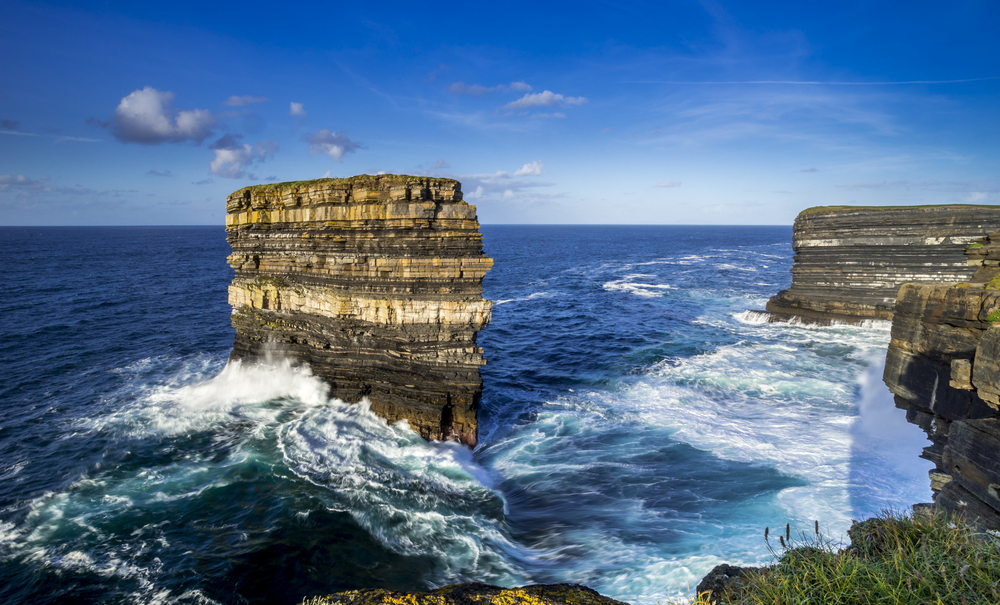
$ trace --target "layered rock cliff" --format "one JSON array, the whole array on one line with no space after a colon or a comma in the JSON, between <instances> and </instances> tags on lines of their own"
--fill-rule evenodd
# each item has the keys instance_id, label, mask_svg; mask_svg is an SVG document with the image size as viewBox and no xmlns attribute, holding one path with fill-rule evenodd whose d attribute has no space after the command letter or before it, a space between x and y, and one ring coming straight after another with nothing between
<instances>
[{"instance_id":1,"label":"layered rock cliff","mask_svg":"<svg viewBox=\"0 0 1000 605\"><path fill-rule=\"evenodd\" d=\"M489 322L492 304L482 297L482 281L493 262L484 255L475 207L463 201L460 183L456 180L396 175L363 176L284 183L243 188L228 197L226 230L232 253L227 260L236 272L228 293L236 335L231 358L259 360L269 353L309 364L312 372L332 385L332 395L353 403L367 396L374 412L390 421L404 420L427 439L455 439L473 446L477 438L477 412L482 386L479 368L485 363L475 335Z\"/></svg>"},{"instance_id":2,"label":"layered rock cliff","mask_svg":"<svg viewBox=\"0 0 1000 605\"><path fill-rule=\"evenodd\" d=\"M972 281L929 285L907 284L900 289L895 308L891 341L887 354L884 381L894 395L897 406L906 410L908 420L923 428L931 442L922 456L937 465L930 475L935 504L947 510L964 513L987 527L1000 530L1000 289L1000 232L974 244L967 250L971 268L975 270Z\"/></svg>"},{"instance_id":3,"label":"layered rock cliff","mask_svg":"<svg viewBox=\"0 0 1000 605\"><path fill-rule=\"evenodd\" d=\"M966 244L1000 228L1000 207L952 205L944 206L868 208L862 207L822 207L808 209L799 214L794 223L793 246L796 254L792 271L792 286L771 298L766 307L777 319L796 317L819 322L840 321L855 322L868 319L892 319L897 292L902 284L910 282L955 282L971 279L974 269L968 266L964 252Z\"/></svg>"}]
</instances>

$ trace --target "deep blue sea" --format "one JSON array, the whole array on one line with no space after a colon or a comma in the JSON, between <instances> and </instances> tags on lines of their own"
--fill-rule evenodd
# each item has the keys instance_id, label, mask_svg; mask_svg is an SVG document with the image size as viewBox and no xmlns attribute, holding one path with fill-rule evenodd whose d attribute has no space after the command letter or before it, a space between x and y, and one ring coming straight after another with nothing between
<instances>
[{"instance_id":1,"label":"deep blue sea","mask_svg":"<svg viewBox=\"0 0 1000 605\"><path fill-rule=\"evenodd\" d=\"M815 327L763 323L751 312L790 282L791 227L607 226L483 226L485 249L496 262L484 283L486 297L496 302L491 325L479 335L486 357L479 447L473 452L451 443L427 443L404 426L389 426L362 406L339 403L303 367L226 365L233 335L227 298L229 248L222 227L1 228L0 236L0 603L298 603L305 596L361 587L421 589L472 580L510 586L528 583L578 582L630 603L651 605L684 595L717 563L757 564L769 561L763 530L785 525L842 537L852 519L929 500L928 463L917 458L925 442L919 429L906 423L880 379L889 325Z\"/></svg>"}]
</instances>

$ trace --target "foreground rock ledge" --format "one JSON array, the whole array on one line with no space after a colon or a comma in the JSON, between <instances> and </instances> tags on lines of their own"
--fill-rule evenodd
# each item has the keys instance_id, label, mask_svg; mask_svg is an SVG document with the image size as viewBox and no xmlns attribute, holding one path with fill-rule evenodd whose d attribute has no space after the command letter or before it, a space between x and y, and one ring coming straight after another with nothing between
<instances>
[{"instance_id":1,"label":"foreground rock ledge","mask_svg":"<svg viewBox=\"0 0 1000 605\"><path fill-rule=\"evenodd\" d=\"M381 589L368 589L348 591L302 601L304 605L323 605L327 604L348 605L558 605L624 605L628 604L604 596L589 588L580 585L568 584L538 585L507 589L480 583L468 583L445 587L427 592L404 593Z\"/></svg>"},{"instance_id":2,"label":"foreground rock ledge","mask_svg":"<svg viewBox=\"0 0 1000 605\"><path fill-rule=\"evenodd\" d=\"M475 335L490 321L492 303L482 297L482 281L493 262L484 255L475 207L463 202L460 182L454 180L400 175L362 176L246 187L228 196L226 230L232 253L227 260L236 272L228 293L236 335L231 358L258 361L272 355L304 363L332 386L331 395L353 403L367 397L374 412L390 422L405 420L426 439L455 439L471 446L477 441L477 411L482 389L479 367L485 363Z\"/></svg>"}]
</instances>

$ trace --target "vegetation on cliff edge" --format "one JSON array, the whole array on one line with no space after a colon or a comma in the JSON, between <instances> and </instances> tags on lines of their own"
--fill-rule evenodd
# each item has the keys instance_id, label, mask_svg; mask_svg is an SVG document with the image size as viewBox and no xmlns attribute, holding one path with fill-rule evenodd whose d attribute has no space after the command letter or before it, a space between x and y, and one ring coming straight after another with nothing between
<instances>
[{"instance_id":1,"label":"vegetation on cliff edge","mask_svg":"<svg viewBox=\"0 0 1000 605\"><path fill-rule=\"evenodd\" d=\"M889 512L853 525L848 532L852 544L841 550L818 532L793 538L786 526L784 536L778 536L779 549L772 549L777 562L770 567L748 570L718 594L703 593L695 600L695 605L769 605L822 603L851 605L898 604L982 605L1000 603L1000 532L984 532L942 513L924 513L908 516ZM769 548L775 543L772 535L768 540Z\"/></svg>"}]
</instances>

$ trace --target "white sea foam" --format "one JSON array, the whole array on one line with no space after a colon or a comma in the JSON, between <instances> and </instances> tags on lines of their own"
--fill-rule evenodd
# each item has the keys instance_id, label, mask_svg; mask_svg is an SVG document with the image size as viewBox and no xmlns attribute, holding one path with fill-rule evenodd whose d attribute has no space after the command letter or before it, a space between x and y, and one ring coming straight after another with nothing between
<instances>
[{"instance_id":1,"label":"white sea foam","mask_svg":"<svg viewBox=\"0 0 1000 605\"><path fill-rule=\"evenodd\" d=\"M516 302L521 302L534 300L542 298L549 298L559 296L559 293L551 292L536 292L526 297L497 300L494 304L498 305Z\"/></svg>"},{"instance_id":2,"label":"white sea foam","mask_svg":"<svg viewBox=\"0 0 1000 605\"><path fill-rule=\"evenodd\" d=\"M644 283L636 280L647 278L655 278L655 275L649 274L636 273L626 275L616 280L605 282L601 287L607 291L619 291L643 297L658 297L663 295L664 291L672 289L672 286L668 284L654 284Z\"/></svg>"}]
</instances>

